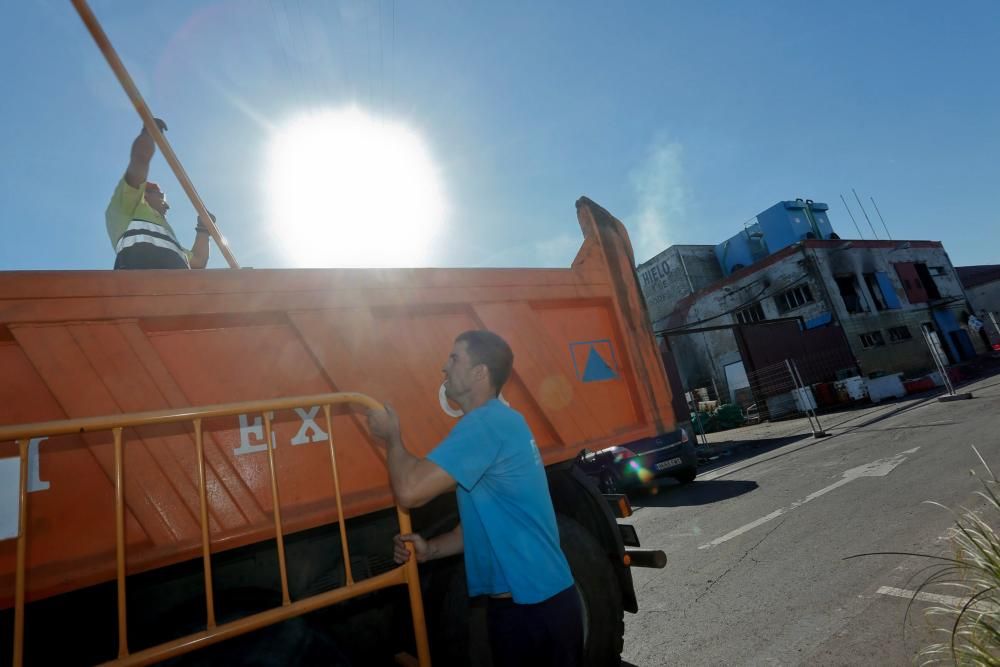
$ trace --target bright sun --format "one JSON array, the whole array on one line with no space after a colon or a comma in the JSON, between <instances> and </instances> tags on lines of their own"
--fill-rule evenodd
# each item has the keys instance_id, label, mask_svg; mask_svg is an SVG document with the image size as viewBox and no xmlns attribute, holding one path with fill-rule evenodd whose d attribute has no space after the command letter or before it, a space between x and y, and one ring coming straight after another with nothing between
<instances>
[{"instance_id":1,"label":"bright sun","mask_svg":"<svg viewBox=\"0 0 1000 667\"><path fill-rule=\"evenodd\" d=\"M268 155L267 185L273 230L287 259L296 267L369 267L416 266L427 263L434 238L444 225L448 211L445 193L431 154L420 136L404 125L370 116L356 107L313 113L297 118L274 134Z\"/></svg>"}]
</instances>

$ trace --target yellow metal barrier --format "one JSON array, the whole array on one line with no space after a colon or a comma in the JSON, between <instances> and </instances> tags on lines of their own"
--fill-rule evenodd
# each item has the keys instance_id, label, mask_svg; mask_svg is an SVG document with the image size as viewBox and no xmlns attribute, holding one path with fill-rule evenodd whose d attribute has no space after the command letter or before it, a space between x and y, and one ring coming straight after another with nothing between
<instances>
[{"instance_id":1,"label":"yellow metal barrier","mask_svg":"<svg viewBox=\"0 0 1000 667\"><path fill-rule=\"evenodd\" d=\"M349 599L393 586L404 585L408 588L417 652L417 664L427 667L431 664L416 558L385 573L355 583L351 569L338 470L331 426L331 405L353 403L369 408L380 408L381 404L366 395L358 393L332 393L298 397L56 421L0 427L0 442L17 441L20 460L20 508L16 555L13 666L23 665L24 605L26 576L28 443L31 438L86 433L111 430L114 440L114 465L118 628L119 640L118 657L108 665L147 665L196 650ZM197 453L203 566L205 583L207 622L205 630L133 653L129 652L127 640L126 576L123 429L129 427L192 422ZM212 584L211 558L202 421L209 418L261 413L264 421L283 605L220 625L216 624ZM290 601L272 435L271 413L276 410L322 406L326 422L346 581L345 586L295 601ZM412 530L408 512L397 506L400 531L405 534ZM397 660L404 663L412 662L412 657L400 655Z\"/></svg>"}]
</instances>

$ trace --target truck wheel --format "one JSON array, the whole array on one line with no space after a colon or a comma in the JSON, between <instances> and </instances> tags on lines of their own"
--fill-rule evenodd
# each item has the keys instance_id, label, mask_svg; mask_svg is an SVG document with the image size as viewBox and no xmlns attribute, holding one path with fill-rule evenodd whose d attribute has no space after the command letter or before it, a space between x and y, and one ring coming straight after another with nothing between
<instances>
[{"instance_id":1,"label":"truck wheel","mask_svg":"<svg viewBox=\"0 0 1000 667\"><path fill-rule=\"evenodd\" d=\"M491 654L485 615L486 609L484 599L469 599L464 562L460 556L447 561L433 561L422 566L421 578L426 580L423 585L424 604L433 662L436 667L465 667L469 665L490 666ZM404 615L409 623L410 618L408 610Z\"/></svg>"},{"instance_id":2,"label":"truck wheel","mask_svg":"<svg viewBox=\"0 0 1000 667\"><path fill-rule=\"evenodd\" d=\"M575 521L561 515L557 517L562 549L569 563L582 604L584 625L584 667L603 667L620 664L624 630L622 595L610 558L588 531Z\"/></svg>"},{"instance_id":3,"label":"truck wheel","mask_svg":"<svg viewBox=\"0 0 1000 667\"><path fill-rule=\"evenodd\" d=\"M352 667L356 664L326 630L327 625L317 621L315 612L311 615L295 617L160 663L168 667L213 667L220 664L229 667L256 667L264 665L305 665L322 664L337 667ZM219 622L227 622L273 607L280 599L275 591L253 588L242 588L226 592L219 602ZM187 623L195 622L199 630L204 628L204 602L200 598L176 607L161 618L176 619L188 633ZM164 641L167 637L156 637L155 642Z\"/></svg>"}]
</instances>

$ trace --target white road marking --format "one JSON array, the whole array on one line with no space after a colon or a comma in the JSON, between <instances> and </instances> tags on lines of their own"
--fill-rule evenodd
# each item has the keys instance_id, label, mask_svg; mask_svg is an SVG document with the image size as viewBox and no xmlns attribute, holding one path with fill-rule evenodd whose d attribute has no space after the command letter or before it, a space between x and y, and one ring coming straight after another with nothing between
<instances>
[{"instance_id":1,"label":"white road marking","mask_svg":"<svg viewBox=\"0 0 1000 667\"><path fill-rule=\"evenodd\" d=\"M876 591L876 594L892 596L907 599L915 599L921 601L941 604L959 608L963 607L968 602L968 598L961 598L953 596L923 592L917 592L893 587L883 586ZM987 606L978 603L971 606L974 610Z\"/></svg>"},{"instance_id":2,"label":"white road marking","mask_svg":"<svg viewBox=\"0 0 1000 667\"><path fill-rule=\"evenodd\" d=\"M840 480L809 495L785 508L778 509L763 517L734 530L699 547L699 549L705 549L712 548L737 537L777 518L856 479L863 477L884 477L906 460L906 455L912 454L919 450L918 446L886 459L882 459L845 471Z\"/></svg>"}]
</instances>

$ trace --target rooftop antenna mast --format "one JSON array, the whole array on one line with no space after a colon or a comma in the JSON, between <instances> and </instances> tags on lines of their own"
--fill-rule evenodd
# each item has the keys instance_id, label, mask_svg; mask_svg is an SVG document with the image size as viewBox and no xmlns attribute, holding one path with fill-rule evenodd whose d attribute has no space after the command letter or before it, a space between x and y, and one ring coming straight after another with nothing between
<instances>
[{"instance_id":1,"label":"rooftop antenna mast","mask_svg":"<svg viewBox=\"0 0 1000 667\"><path fill-rule=\"evenodd\" d=\"M117 54L97 19L85 0L71 0L74 7L116 76L142 120L146 130L153 138L197 212L201 221L207 228L231 268L240 268L224 237L216 225L176 155L155 121L154 117Z\"/></svg>"},{"instance_id":2,"label":"rooftop antenna mast","mask_svg":"<svg viewBox=\"0 0 1000 667\"><path fill-rule=\"evenodd\" d=\"M878 240L877 232L876 232L874 227L856 192L856 190L852 187L852 192L853 192L858 203L871 229L876 240Z\"/></svg>"},{"instance_id":3,"label":"rooftop antenna mast","mask_svg":"<svg viewBox=\"0 0 1000 667\"><path fill-rule=\"evenodd\" d=\"M884 219L881 214L873 197L870 197L872 203L882 223L888 238L892 240L891 234L890 234Z\"/></svg>"},{"instance_id":4,"label":"rooftop antenna mast","mask_svg":"<svg viewBox=\"0 0 1000 667\"><path fill-rule=\"evenodd\" d=\"M856 229L860 239L863 239L863 235L852 212L851 211L843 195L841 193L840 197L852 220Z\"/></svg>"}]
</instances>

